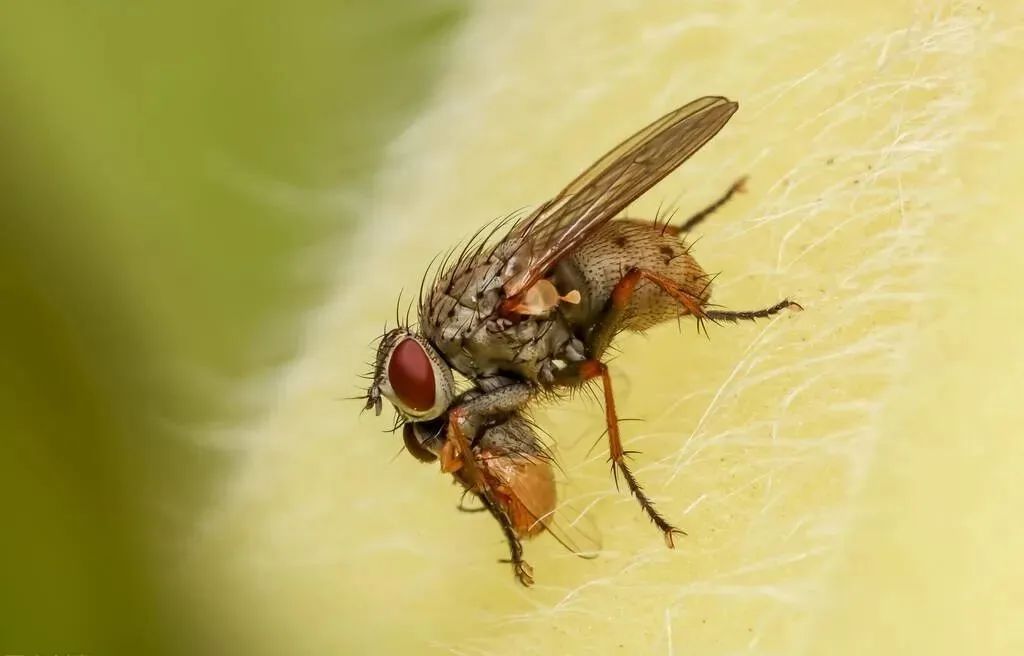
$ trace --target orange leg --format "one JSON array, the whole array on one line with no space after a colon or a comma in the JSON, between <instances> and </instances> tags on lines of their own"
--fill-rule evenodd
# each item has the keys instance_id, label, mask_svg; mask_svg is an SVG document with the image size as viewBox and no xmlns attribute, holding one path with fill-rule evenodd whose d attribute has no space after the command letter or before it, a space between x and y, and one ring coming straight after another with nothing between
<instances>
[{"instance_id":1,"label":"orange leg","mask_svg":"<svg viewBox=\"0 0 1024 656\"><path fill-rule=\"evenodd\" d=\"M565 368L558 375L557 382L567 385L577 385L598 377L602 379L610 455L614 475L621 473L629 489L649 517L664 534L666 543L671 549L674 545L673 538L675 533L686 534L671 525L655 508L628 466L625 459L629 452L623 450L610 377L607 366L599 360L620 329L633 294L641 281L646 280L656 285L680 303L683 308L700 322L704 319L732 321L743 319L750 320L769 316L787 308L802 309L799 305L787 299L774 306L762 310L734 312L704 309L705 300L680 287L675 281L649 270L631 268L614 287L605 311L587 337L587 354L590 359ZM723 203L741 187L742 179L717 203L684 225L688 228Z\"/></svg>"},{"instance_id":2,"label":"orange leg","mask_svg":"<svg viewBox=\"0 0 1024 656\"><path fill-rule=\"evenodd\" d=\"M613 474L617 484L620 472L630 491L652 521L663 533L667 546L674 548L674 534L686 534L673 526L658 512L627 464L625 457L631 453L624 450L619 429L611 380L607 367L600 359L622 324L626 309L637 286L643 279L659 286L700 322L705 316L702 299L683 289L673 280L649 270L634 268L628 271L613 289L607 308L599 321L591 331L587 340L587 354L591 359L564 369L559 377L559 382L570 385L579 384L598 377L602 380L610 456Z\"/></svg>"},{"instance_id":3,"label":"orange leg","mask_svg":"<svg viewBox=\"0 0 1024 656\"><path fill-rule=\"evenodd\" d=\"M697 296L681 288L677 282L665 276L645 269L632 268L620 281L612 291L612 304L623 307L627 305L638 283L645 279L657 285L664 291L676 300L691 314L701 319L704 315L702 308L703 300Z\"/></svg>"},{"instance_id":4,"label":"orange leg","mask_svg":"<svg viewBox=\"0 0 1024 656\"><path fill-rule=\"evenodd\" d=\"M509 562L513 565L516 577L522 585L529 587L533 582L533 570L523 559L523 549L508 516L494 497L490 487L478 466L463 428L467 413L466 407L457 407L449 411L447 435L439 456L442 472L451 473L468 489L479 497L484 506L498 522L504 533L510 549L510 557Z\"/></svg>"},{"instance_id":5,"label":"orange leg","mask_svg":"<svg viewBox=\"0 0 1024 656\"><path fill-rule=\"evenodd\" d=\"M624 450L619 429L610 375L606 365L596 360L587 360L562 370L559 382L570 385L578 385L598 377L602 379L607 429L609 441L609 451L613 475L618 486L618 474L621 473L631 493L654 524L662 531L666 544L670 548L674 548L674 534L686 534L671 525L657 510L633 474L625 458L633 453Z\"/></svg>"},{"instance_id":6,"label":"orange leg","mask_svg":"<svg viewBox=\"0 0 1024 656\"><path fill-rule=\"evenodd\" d=\"M442 447L439 458L442 472L455 474L472 492L484 491L486 483L473 458L469 442L462 428L466 412L463 407L456 407L449 412L445 443Z\"/></svg>"},{"instance_id":7,"label":"orange leg","mask_svg":"<svg viewBox=\"0 0 1024 656\"><path fill-rule=\"evenodd\" d=\"M447 420L446 439L439 456L442 472L455 474L469 489L475 492L488 491L486 482L473 457L469 436L476 437L484 419L519 410L528 403L533 393L532 387L525 383L513 383L478 396L449 410Z\"/></svg>"},{"instance_id":8,"label":"orange leg","mask_svg":"<svg viewBox=\"0 0 1024 656\"><path fill-rule=\"evenodd\" d=\"M587 337L587 353L590 358L600 360L603 354L620 328L632 296L638 284L643 280L647 280L661 288L681 305L686 311L698 320L698 331L707 315L703 308L704 300L681 287L678 283L667 277L647 269L632 268L620 280L613 289L606 310Z\"/></svg>"}]
</instances>

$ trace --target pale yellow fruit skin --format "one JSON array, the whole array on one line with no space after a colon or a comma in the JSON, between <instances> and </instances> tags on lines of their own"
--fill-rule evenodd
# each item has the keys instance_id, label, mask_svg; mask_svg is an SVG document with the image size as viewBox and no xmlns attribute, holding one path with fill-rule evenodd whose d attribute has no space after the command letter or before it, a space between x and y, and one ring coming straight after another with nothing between
<instances>
[{"instance_id":1,"label":"pale yellow fruit skin","mask_svg":"<svg viewBox=\"0 0 1024 656\"><path fill-rule=\"evenodd\" d=\"M266 633L266 645L296 653L619 654L907 654L1024 654L1024 523L1021 384L1024 355L1020 244L1024 243L1021 50L1022 3L889 2L697 3L661 0L641 3L555 2L491 3L473 8L435 101L394 146L365 232L340 268L337 293L311 324L307 351L287 374L279 405L254 434L246 463L197 534L191 568L212 594L248 600L238 617L225 600L224 618ZM342 403L399 288L415 286L430 256L498 214L545 199L618 140L675 106L707 93L738 99L738 115L702 152L630 209L633 216L652 216L663 202L679 205L681 217L711 201L739 175L750 174L749 191L707 222L693 255L716 279L715 302L741 310L793 296L807 311L752 325L713 327L708 341L687 321L623 339L612 367L622 415L646 420L623 424L625 448L637 448L636 470L661 510L690 534L669 551L630 498L615 492L601 447L587 453L601 431L601 409L583 399L539 413L537 419L554 436L578 506L590 507L606 550L597 560L580 562L543 537L526 545L538 585L526 592L512 578L500 534L487 517L455 513L457 490L433 468L393 455L399 443L378 434L383 422Z\"/></svg>"}]
</instances>

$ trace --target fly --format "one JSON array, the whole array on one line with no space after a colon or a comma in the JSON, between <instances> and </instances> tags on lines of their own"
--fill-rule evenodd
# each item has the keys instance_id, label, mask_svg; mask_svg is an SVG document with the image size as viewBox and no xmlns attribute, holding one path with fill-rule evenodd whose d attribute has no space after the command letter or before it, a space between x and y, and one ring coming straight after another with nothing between
<instances>
[{"instance_id":1,"label":"fly","mask_svg":"<svg viewBox=\"0 0 1024 656\"><path fill-rule=\"evenodd\" d=\"M758 310L734 311L711 305L711 278L693 258L686 236L744 186L741 179L716 201L678 226L635 218L616 218L626 207L687 160L724 127L739 105L723 97L709 96L695 100L663 116L613 148L556 195L527 216L509 225L498 240L488 234L469 241L456 257L449 256L420 295L416 328L403 326L385 333L378 347L365 407L381 411L383 396L393 404L409 435L432 435L429 452L491 511L506 532L517 579L528 586L533 573L523 559L519 540L553 528L538 519L549 504L534 500L525 514L520 514L524 494L514 483L528 481L529 490L547 489L543 471L523 466L520 456L492 449L503 431L529 437L518 423L530 403L599 380L602 386L612 473L623 480L671 549L680 531L655 508L626 461L605 354L619 331L640 331L684 315L703 323L751 321L802 307L789 298ZM453 371L468 380L468 391L457 393ZM536 531L522 529L529 517Z\"/></svg>"}]
</instances>

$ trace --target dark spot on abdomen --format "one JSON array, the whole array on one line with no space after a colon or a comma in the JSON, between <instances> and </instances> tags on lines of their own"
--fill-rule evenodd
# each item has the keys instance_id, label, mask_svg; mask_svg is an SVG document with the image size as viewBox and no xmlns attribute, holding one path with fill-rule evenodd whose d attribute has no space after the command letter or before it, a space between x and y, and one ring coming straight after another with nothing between
<instances>
[{"instance_id":1,"label":"dark spot on abdomen","mask_svg":"<svg viewBox=\"0 0 1024 656\"><path fill-rule=\"evenodd\" d=\"M617 247L623 248L627 245L628 239L624 236L620 235L613 240L613 242Z\"/></svg>"}]
</instances>

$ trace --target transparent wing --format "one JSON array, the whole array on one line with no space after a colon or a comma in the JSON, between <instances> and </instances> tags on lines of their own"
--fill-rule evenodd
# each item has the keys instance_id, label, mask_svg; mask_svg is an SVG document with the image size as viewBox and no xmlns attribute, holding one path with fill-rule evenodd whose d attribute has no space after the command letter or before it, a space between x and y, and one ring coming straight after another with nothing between
<instances>
[{"instance_id":1,"label":"transparent wing","mask_svg":"<svg viewBox=\"0 0 1024 656\"><path fill-rule=\"evenodd\" d=\"M738 104L723 97L709 96L693 101L663 116L621 143L606 154L574 180L555 197L540 207L513 229L509 236L524 243L511 260L513 274L505 285L506 297L514 297L528 289L576 246L694 154L722 128L737 109Z\"/></svg>"},{"instance_id":2,"label":"transparent wing","mask_svg":"<svg viewBox=\"0 0 1024 656\"><path fill-rule=\"evenodd\" d=\"M602 542L600 532L591 517L569 503L562 502L552 511L538 518L539 522L543 524L548 533L570 552L581 558L592 559L597 557L602 547Z\"/></svg>"}]
</instances>

